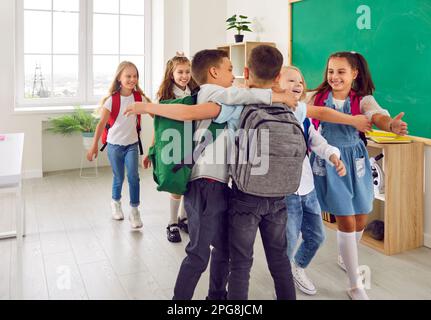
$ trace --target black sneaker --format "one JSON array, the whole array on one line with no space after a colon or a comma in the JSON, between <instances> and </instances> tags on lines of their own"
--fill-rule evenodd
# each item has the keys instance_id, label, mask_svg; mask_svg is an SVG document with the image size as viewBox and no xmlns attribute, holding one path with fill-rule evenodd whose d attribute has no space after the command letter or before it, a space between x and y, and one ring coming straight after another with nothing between
<instances>
[{"instance_id":1,"label":"black sneaker","mask_svg":"<svg viewBox=\"0 0 431 320\"><path fill-rule=\"evenodd\" d=\"M181 218L183 219L178 218L178 227L186 233L188 234L189 233L188 228L188 224L186 223L187 219L188 218Z\"/></svg>"},{"instance_id":2,"label":"black sneaker","mask_svg":"<svg viewBox=\"0 0 431 320\"><path fill-rule=\"evenodd\" d=\"M168 242L169 241L172 242L177 243L182 241L178 227L178 225L176 224L169 224L166 229Z\"/></svg>"}]
</instances>

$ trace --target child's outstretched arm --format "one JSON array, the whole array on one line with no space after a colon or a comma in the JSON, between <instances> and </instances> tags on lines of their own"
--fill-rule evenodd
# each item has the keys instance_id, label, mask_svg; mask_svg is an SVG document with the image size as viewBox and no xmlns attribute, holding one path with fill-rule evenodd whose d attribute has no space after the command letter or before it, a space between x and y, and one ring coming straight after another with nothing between
<instances>
[{"instance_id":1,"label":"child's outstretched arm","mask_svg":"<svg viewBox=\"0 0 431 320\"><path fill-rule=\"evenodd\" d=\"M221 89L214 92L208 97L208 101L211 101L226 105L236 105L259 104L271 105L273 103L283 103L287 105L292 108L296 107L298 100L294 97L292 93L282 92L278 91L274 91L270 89L252 88L240 88L231 86L233 87L225 88Z\"/></svg>"},{"instance_id":2,"label":"child's outstretched arm","mask_svg":"<svg viewBox=\"0 0 431 320\"><path fill-rule=\"evenodd\" d=\"M353 116L339 112L330 108L307 105L307 117L309 117L323 121L328 122L350 125L354 127L358 130L362 132L371 131L371 123L365 115L359 115Z\"/></svg>"},{"instance_id":3,"label":"child's outstretched arm","mask_svg":"<svg viewBox=\"0 0 431 320\"><path fill-rule=\"evenodd\" d=\"M102 108L102 112L101 117L96 127L95 133L92 146L88 151L87 154L87 160L89 161L93 161L93 159L97 158L98 152L98 142L109 119L110 115L110 113L108 109Z\"/></svg>"},{"instance_id":4,"label":"child's outstretched arm","mask_svg":"<svg viewBox=\"0 0 431 320\"><path fill-rule=\"evenodd\" d=\"M146 113L160 116L175 120L183 121L210 119L217 117L220 112L221 108L218 104L209 102L196 105L170 104L163 104L143 103L139 102L131 105L127 107L124 113L127 116L134 114L142 114Z\"/></svg>"},{"instance_id":5,"label":"child's outstretched arm","mask_svg":"<svg viewBox=\"0 0 431 320\"><path fill-rule=\"evenodd\" d=\"M402 120L404 112L399 113L396 117L392 119L388 111L382 108L377 102L373 96L369 95L362 98L361 103L361 113L365 114L372 122L375 125L380 129L400 135L405 135L408 133L407 128L407 123Z\"/></svg>"},{"instance_id":6,"label":"child's outstretched arm","mask_svg":"<svg viewBox=\"0 0 431 320\"><path fill-rule=\"evenodd\" d=\"M404 117L404 112L400 112L394 119L389 116L381 114L374 114L372 117L372 123L374 124L380 129L397 134L398 135L403 135L401 136L408 134L407 125L407 123L402 120L403 115Z\"/></svg>"}]
</instances>

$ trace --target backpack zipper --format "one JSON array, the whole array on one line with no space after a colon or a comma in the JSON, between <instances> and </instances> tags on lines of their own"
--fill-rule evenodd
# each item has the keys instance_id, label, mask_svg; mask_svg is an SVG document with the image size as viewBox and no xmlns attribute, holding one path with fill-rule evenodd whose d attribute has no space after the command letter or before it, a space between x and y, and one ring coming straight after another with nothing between
<instances>
[{"instance_id":1,"label":"backpack zipper","mask_svg":"<svg viewBox=\"0 0 431 320\"><path fill-rule=\"evenodd\" d=\"M249 110L247 114L244 116L243 120L240 125L239 128L242 128L243 126L243 125L247 119L251 114L251 113L260 109L277 109L284 110L286 112L290 112L284 109L286 108L280 107L261 107L261 108Z\"/></svg>"},{"instance_id":2,"label":"backpack zipper","mask_svg":"<svg viewBox=\"0 0 431 320\"><path fill-rule=\"evenodd\" d=\"M307 144L304 132L300 126L296 123L289 121L271 120L261 120L255 125L255 129L256 128L263 123L267 122L271 122L286 123L294 125L300 129L300 133L301 132L304 139L305 144L307 147ZM251 148L247 148L247 162L249 159L249 149ZM306 152L305 154L307 154L307 149Z\"/></svg>"}]
</instances>

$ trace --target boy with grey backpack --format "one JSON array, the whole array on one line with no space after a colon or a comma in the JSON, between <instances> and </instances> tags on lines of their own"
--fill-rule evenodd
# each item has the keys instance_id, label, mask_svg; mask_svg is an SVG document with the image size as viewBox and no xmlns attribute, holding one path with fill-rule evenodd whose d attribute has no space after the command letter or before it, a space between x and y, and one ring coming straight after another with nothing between
<instances>
[{"instance_id":1,"label":"boy with grey backpack","mask_svg":"<svg viewBox=\"0 0 431 320\"><path fill-rule=\"evenodd\" d=\"M253 261L253 248L258 227L260 231L269 268L274 281L277 299L292 300L296 298L290 263L286 253L287 249L286 229L287 217L284 196L296 191L300 182L302 163L306 153L306 145L303 132L293 113L287 106L280 104L270 105L248 105L238 114L239 108L223 105L220 114L214 121L220 123L227 122L230 130L231 147L228 159L230 166L229 170L233 181L231 195L229 202L229 232L230 272L228 280L228 300L248 300L249 277ZM278 79L283 61L281 53L274 47L262 45L252 49L244 74L250 87L259 88L271 88Z\"/></svg>"}]
</instances>

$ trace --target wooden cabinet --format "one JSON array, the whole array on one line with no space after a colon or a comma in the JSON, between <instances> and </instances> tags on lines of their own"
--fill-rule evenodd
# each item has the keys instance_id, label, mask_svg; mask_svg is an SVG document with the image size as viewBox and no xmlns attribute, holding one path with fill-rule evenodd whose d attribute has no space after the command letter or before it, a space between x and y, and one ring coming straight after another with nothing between
<instances>
[{"instance_id":1,"label":"wooden cabinet","mask_svg":"<svg viewBox=\"0 0 431 320\"><path fill-rule=\"evenodd\" d=\"M424 148L422 142L414 142L406 144L378 144L373 142L369 142L367 148L371 158L383 152L384 157L378 161L384 172L384 194L375 195L375 199L373 205L373 211L369 214L368 223L376 219L384 221L384 238L382 242L371 238L369 234L365 232L362 239L362 243L379 251L387 255L391 255L423 246L424 234L423 226L424 208ZM324 222L328 226L335 229L335 224Z\"/></svg>"}]
</instances>

